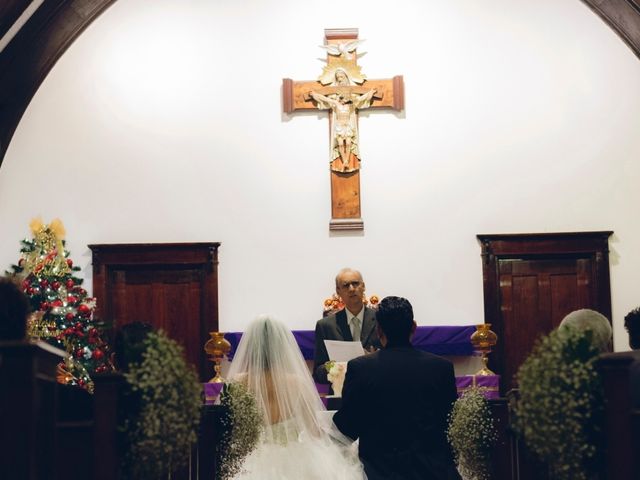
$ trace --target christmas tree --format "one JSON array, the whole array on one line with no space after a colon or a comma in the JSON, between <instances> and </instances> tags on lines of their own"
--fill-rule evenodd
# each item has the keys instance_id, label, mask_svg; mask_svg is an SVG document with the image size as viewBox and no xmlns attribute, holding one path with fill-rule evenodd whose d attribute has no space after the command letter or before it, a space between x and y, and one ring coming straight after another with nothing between
<instances>
[{"instance_id":1,"label":"christmas tree","mask_svg":"<svg viewBox=\"0 0 640 480\"><path fill-rule=\"evenodd\" d=\"M87 292L82 286L83 280L73 274L81 269L73 265L64 242L65 230L61 220L55 219L47 226L39 219L35 219L29 224L34 238L21 240L21 255L18 265L12 265L13 272L6 272L21 279L23 290L30 300L33 312L28 325L28 333L31 338L42 340L67 352L69 357L58 366L58 381L66 384L77 385L90 391L94 388L90 376L94 373L106 372L113 369L107 355L108 349L92 317L95 307L95 299L88 297Z\"/></svg>"}]
</instances>

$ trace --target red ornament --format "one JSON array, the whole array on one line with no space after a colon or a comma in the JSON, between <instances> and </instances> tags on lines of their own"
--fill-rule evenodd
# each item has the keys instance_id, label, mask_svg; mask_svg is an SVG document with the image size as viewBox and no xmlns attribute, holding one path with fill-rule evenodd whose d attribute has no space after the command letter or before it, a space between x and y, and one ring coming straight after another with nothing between
<instances>
[{"instance_id":1,"label":"red ornament","mask_svg":"<svg viewBox=\"0 0 640 480\"><path fill-rule=\"evenodd\" d=\"M70 304L74 304L78 301L77 297L72 296L68 296L67 299L67 303Z\"/></svg>"},{"instance_id":2,"label":"red ornament","mask_svg":"<svg viewBox=\"0 0 640 480\"><path fill-rule=\"evenodd\" d=\"M50 304L49 303L45 301L46 302L41 302L40 306L40 310L45 311L49 309L50 308Z\"/></svg>"},{"instance_id":3,"label":"red ornament","mask_svg":"<svg viewBox=\"0 0 640 480\"><path fill-rule=\"evenodd\" d=\"M30 286L30 282L26 279L22 282L22 289L26 291Z\"/></svg>"},{"instance_id":4,"label":"red ornament","mask_svg":"<svg viewBox=\"0 0 640 480\"><path fill-rule=\"evenodd\" d=\"M66 262L69 267L72 267L73 265L73 261L71 259L67 259Z\"/></svg>"},{"instance_id":5,"label":"red ornament","mask_svg":"<svg viewBox=\"0 0 640 480\"><path fill-rule=\"evenodd\" d=\"M72 313L68 313L65 315L65 319L70 322L74 320L75 319L75 315Z\"/></svg>"},{"instance_id":6,"label":"red ornament","mask_svg":"<svg viewBox=\"0 0 640 480\"><path fill-rule=\"evenodd\" d=\"M93 328L90 328L89 332L88 332L90 336L97 336L99 332L98 331L95 327L91 327Z\"/></svg>"},{"instance_id":7,"label":"red ornament","mask_svg":"<svg viewBox=\"0 0 640 480\"><path fill-rule=\"evenodd\" d=\"M89 306L85 304L82 304L77 307L77 309L78 313L83 316L87 316L91 314L91 310Z\"/></svg>"},{"instance_id":8,"label":"red ornament","mask_svg":"<svg viewBox=\"0 0 640 480\"><path fill-rule=\"evenodd\" d=\"M52 302L51 301L51 306L54 307L61 307L63 306L63 302L59 299L57 299Z\"/></svg>"},{"instance_id":9,"label":"red ornament","mask_svg":"<svg viewBox=\"0 0 640 480\"><path fill-rule=\"evenodd\" d=\"M75 325L75 329L80 330L84 329L83 328L83 324L81 322L77 322Z\"/></svg>"},{"instance_id":10,"label":"red ornament","mask_svg":"<svg viewBox=\"0 0 640 480\"><path fill-rule=\"evenodd\" d=\"M82 348L78 348L75 352L75 357L79 359L83 357L84 355L84 349Z\"/></svg>"},{"instance_id":11,"label":"red ornament","mask_svg":"<svg viewBox=\"0 0 640 480\"><path fill-rule=\"evenodd\" d=\"M104 353L103 351L99 349L95 349L93 352L92 357L96 360L100 360L104 357Z\"/></svg>"},{"instance_id":12,"label":"red ornament","mask_svg":"<svg viewBox=\"0 0 640 480\"><path fill-rule=\"evenodd\" d=\"M61 285L59 281L55 281L51 283L51 286L53 290L57 290L59 289Z\"/></svg>"},{"instance_id":13,"label":"red ornament","mask_svg":"<svg viewBox=\"0 0 640 480\"><path fill-rule=\"evenodd\" d=\"M69 289L73 288L75 284L74 280L70 278L71 279L67 279L66 284L67 289Z\"/></svg>"},{"instance_id":14,"label":"red ornament","mask_svg":"<svg viewBox=\"0 0 640 480\"><path fill-rule=\"evenodd\" d=\"M69 336L73 334L74 332L75 331L71 328L66 328L68 329L65 329L63 333L64 333L65 336Z\"/></svg>"},{"instance_id":15,"label":"red ornament","mask_svg":"<svg viewBox=\"0 0 640 480\"><path fill-rule=\"evenodd\" d=\"M43 279L40 281L40 285L42 288L46 288L49 284L48 280L47 279Z\"/></svg>"},{"instance_id":16,"label":"red ornament","mask_svg":"<svg viewBox=\"0 0 640 480\"><path fill-rule=\"evenodd\" d=\"M33 295L34 291L34 288L30 287L29 286L26 290L26 293L29 295Z\"/></svg>"}]
</instances>

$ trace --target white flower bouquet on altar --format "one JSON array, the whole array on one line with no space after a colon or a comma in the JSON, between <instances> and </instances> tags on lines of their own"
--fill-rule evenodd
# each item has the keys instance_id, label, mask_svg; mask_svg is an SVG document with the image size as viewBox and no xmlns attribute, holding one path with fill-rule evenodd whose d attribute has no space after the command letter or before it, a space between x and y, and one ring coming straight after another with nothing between
<instances>
[{"instance_id":1,"label":"white flower bouquet on altar","mask_svg":"<svg viewBox=\"0 0 640 480\"><path fill-rule=\"evenodd\" d=\"M335 396L342 396L342 390L345 377L347 369L347 362L342 362L330 361L325 363L325 367L327 370L327 378L331 383L333 391Z\"/></svg>"}]
</instances>

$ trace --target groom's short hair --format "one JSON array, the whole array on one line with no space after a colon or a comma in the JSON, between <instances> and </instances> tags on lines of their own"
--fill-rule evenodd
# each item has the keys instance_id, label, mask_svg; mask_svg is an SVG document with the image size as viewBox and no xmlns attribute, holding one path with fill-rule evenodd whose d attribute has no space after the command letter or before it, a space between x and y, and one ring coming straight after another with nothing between
<instances>
[{"instance_id":1,"label":"groom's short hair","mask_svg":"<svg viewBox=\"0 0 640 480\"><path fill-rule=\"evenodd\" d=\"M414 317L411 303L406 299L402 297L388 296L381 301L376 312L376 319L380 327L389 341L394 341L398 340L403 341L408 339L412 331Z\"/></svg>"}]
</instances>

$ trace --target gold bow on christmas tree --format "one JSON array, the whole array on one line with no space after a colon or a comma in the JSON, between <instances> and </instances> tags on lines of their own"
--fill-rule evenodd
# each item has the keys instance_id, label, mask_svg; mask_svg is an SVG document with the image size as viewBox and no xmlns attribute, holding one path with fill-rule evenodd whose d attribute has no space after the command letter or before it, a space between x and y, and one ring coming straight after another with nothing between
<instances>
[{"instance_id":1,"label":"gold bow on christmas tree","mask_svg":"<svg viewBox=\"0 0 640 480\"><path fill-rule=\"evenodd\" d=\"M34 219L30 223L30 228L34 236L34 244L35 248L32 251L24 253L23 258L24 262L22 266L26 271L46 275L63 275L71 272L64 255L64 249L63 240L66 233L63 223L60 219L54 219L46 226L39 217Z\"/></svg>"}]
</instances>

